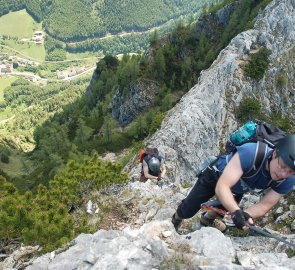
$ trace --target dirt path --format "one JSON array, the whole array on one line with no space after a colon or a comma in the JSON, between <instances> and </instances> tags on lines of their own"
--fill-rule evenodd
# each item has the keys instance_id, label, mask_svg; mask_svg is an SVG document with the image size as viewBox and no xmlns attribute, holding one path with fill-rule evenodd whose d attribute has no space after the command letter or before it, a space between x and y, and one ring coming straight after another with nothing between
<instances>
[{"instance_id":1,"label":"dirt path","mask_svg":"<svg viewBox=\"0 0 295 270\"><path fill-rule=\"evenodd\" d=\"M127 36L134 35L138 35L151 33L164 27L169 25L169 24L173 23L174 19L170 19L170 20L166 22L161 25L153 27L145 31L139 31L123 32L116 34L107 33L105 36L101 37L96 37L92 39L94 40L101 40L113 38ZM82 41L72 42L68 42L60 41L63 42L65 44L73 45L78 44L82 44L88 41L89 38L86 39Z\"/></svg>"},{"instance_id":2,"label":"dirt path","mask_svg":"<svg viewBox=\"0 0 295 270\"><path fill-rule=\"evenodd\" d=\"M0 47L2 47L6 49L10 50L22 56L26 59L28 59L34 61L39 64L40 64L42 63L38 60L40 59L36 59L23 54L24 53L22 53L18 51L17 50L5 45L0 44Z\"/></svg>"},{"instance_id":3,"label":"dirt path","mask_svg":"<svg viewBox=\"0 0 295 270\"><path fill-rule=\"evenodd\" d=\"M3 124L4 124L11 120L15 118L15 115L11 116L11 117L0 121L0 125Z\"/></svg>"}]
</instances>

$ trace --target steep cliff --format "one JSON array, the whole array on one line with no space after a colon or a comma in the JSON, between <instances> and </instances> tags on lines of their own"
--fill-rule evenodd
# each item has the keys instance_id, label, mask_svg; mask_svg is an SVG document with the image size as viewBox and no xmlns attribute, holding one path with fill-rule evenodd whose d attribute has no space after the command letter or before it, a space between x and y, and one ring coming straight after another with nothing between
<instances>
[{"instance_id":1,"label":"steep cliff","mask_svg":"<svg viewBox=\"0 0 295 270\"><path fill-rule=\"evenodd\" d=\"M130 84L127 91L119 88L113 95L111 104L112 110L112 115L123 127L133 121L135 117L155 106L159 101L157 98L163 87L165 88L165 84L155 75L154 79L147 79L150 75L147 74L143 76L140 76L135 83ZM243 1L238 0L231 3L220 9L216 12L211 13L204 16L198 21L192 25L190 31L192 35L188 38L188 34L182 37L183 39L190 39L196 41L205 40L211 44L219 44L220 48L216 48L218 52L227 42L227 40L223 40L223 35L227 26L230 24L235 13L239 8ZM177 56L173 61L178 62L183 62L186 57L190 57L194 54L198 54L197 50L192 50L191 46L185 41L177 53L175 48L172 49ZM179 43L179 39L180 31L179 35L171 33L161 38L161 40L157 41L159 47L172 46ZM155 68L154 62L158 51L157 48L150 47L145 53L146 59L150 66ZM173 94L177 96L182 95L174 92ZM197 73L196 68L190 67ZM204 51L203 56L204 58L207 52ZM166 82L166 87L169 87ZM181 76L179 72L178 76ZM169 74L171 77L173 74ZM181 80L179 77L177 80Z\"/></svg>"},{"instance_id":2,"label":"steep cliff","mask_svg":"<svg viewBox=\"0 0 295 270\"><path fill-rule=\"evenodd\" d=\"M235 37L221 53L209 69L203 71L198 82L167 115L161 127L146 143L158 146L165 156L168 169L168 176L162 188L149 180L145 183L131 182L120 192L114 195L127 209L131 208L137 212L137 216L130 225L119 221L113 230L100 230L94 234L83 234L74 240L66 251L47 254L37 259L26 269L179 269L295 269L295 257L288 259L286 253L287 246L274 240L255 236L243 238L225 235L212 228L194 228L194 220L186 221L184 225L184 235L178 235L171 224L170 219L179 201L185 197L188 191L177 183L183 181L195 181L193 169L203 158L210 154L216 154L219 150L219 143L235 128L236 123L233 111L243 97L255 96L261 100L265 113L269 113L273 110L278 110L294 119L294 63L295 15L295 0L274 0L258 16L254 29L242 33ZM271 64L263 79L258 81L245 77L243 67L250 53L263 46L271 50ZM283 86L275 83L282 72L286 73L289 81ZM295 215L295 206L282 201L293 219ZM139 166L135 166L130 173L130 178L137 178L140 170ZM255 201L257 197L247 196L244 204ZM295 235L288 235L289 241L294 241Z\"/></svg>"},{"instance_id":3,"label":"steep cliff","mask_svg":"<svg viewBox=\"0 0 295 270\"><path fill-rule=\"evenodd\" d=\"M273 111L279 111L293 120L295 115L294 100L295 89L294 84L294 64L295 50L294 46L295 30L294 1L272 1L265 10L257 18L254 29L242 33L235 37L226 48L222 51L209 69L203 71L198 82L181 100L174 108L170 110L161 127L148 141L152 144L158 146L165 155L170 176L176 182L194 180L194 169L200 161L209 155L218 153L220 144L236 126L236 122L233 112L243 97L255 97L260 100L264 113L269 114ZM245 76L243 67L249 58L249 55L261 47L265 47L271 50L270 61L270 66L262 80L257 81ZM288 79L287 84L282 87L276 82L283 71Z\"/></svg>"},{"instance_id":4,"label":"steep cliff","mask_svg":"<svg viewBox=\"0 0 295 270\"><path fill-rule=\"evenodd\" d=\"M155 82L146 80L140 80L132 84L128 90L128 93L124 96L119 90L113 95L112 102L112 116L117 119L120 125L124 126L128 124L139 114L153 105L156 99L156 95L159 90Z\"/></svg>"}]
</instances>

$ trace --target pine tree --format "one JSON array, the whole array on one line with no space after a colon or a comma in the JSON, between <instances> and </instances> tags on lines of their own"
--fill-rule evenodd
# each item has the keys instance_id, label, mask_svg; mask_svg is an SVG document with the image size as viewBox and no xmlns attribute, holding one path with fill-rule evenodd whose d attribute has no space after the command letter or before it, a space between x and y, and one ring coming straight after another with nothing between
<instances>
[{"instance_id":1,"label":"pine tree","mask_svg":"<svg viewBox=\"0 0 295 270\"><path fill-rule=\"evenodd\" d=\"M161 48L157 50L155 57L155 73L154 75L156 79L160 81L160 82L164 80L166 71L166 67L165 60L162 47Z\"/></svg>"}]
</instances>

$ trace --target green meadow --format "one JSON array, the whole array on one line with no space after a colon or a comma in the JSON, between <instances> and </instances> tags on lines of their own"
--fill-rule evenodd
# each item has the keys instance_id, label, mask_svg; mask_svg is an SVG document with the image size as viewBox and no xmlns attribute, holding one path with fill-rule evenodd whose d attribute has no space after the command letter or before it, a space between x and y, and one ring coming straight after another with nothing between
<instances>
[{"instance_id":1,"label":"green meadow","mask_svg":"<svg viewBox=\"0 0 295 270\"><path fill-rule=\"evenodd\" d=\"M30 15L24 10L15 12L11 12L4 16L0 17L0 37L7 36L11 39L3 39L2 44L10 47L18 52L20 56L33 58L37 61L45 61L45 49L43 44L36 44L32 42L24 42L20 40L25 39L29 40L32 38L34 31L42 30L41 23L36 23Z\"/></svg>"},{"instance_id":2,"label":"green meadow","mask_svg":"<svg viewBox=\"0 0 295 270\"><path fill-rule=\"evenodd\" d=\"M66 52L66 59L69 60L77 60L75 59L79 60L90 59L92 61L96 59L98 57L103 57L103 54L101 52L93 53L89 52L79 53L72 53Z\"/></svg>"},{"instance_id":3,"label":"green meadow","mask_svg":"<svg viewBox=\"0 0 295 270\"><path fill-rule=\"evenodd\" d=\"M20 54L17 54L21 57L27 57L32 59L33 60L43 62L45 59L45 55L46 53L43 44L36 44L32 42L28 43L29 42L21 43L20 42L13 40L4 40L5 45L15 50ZM14 54L16 54L15 51Z\"/></svg>"},{"instance_id":4,"label":"green meadow","mask_svg":"<svg viewBox=\"0 0 295 270\"><path fill-rule=\"evenodd\" d=\"M11 12L1 17L0 18L0 35L7 35L13 37L18 37L19 39L26 38L31 38L33 34L34 31L38 30L42 30L42 27L40 23L36 23L33 19L25 10L15 12Z\"/></svg>"}]
</instances>

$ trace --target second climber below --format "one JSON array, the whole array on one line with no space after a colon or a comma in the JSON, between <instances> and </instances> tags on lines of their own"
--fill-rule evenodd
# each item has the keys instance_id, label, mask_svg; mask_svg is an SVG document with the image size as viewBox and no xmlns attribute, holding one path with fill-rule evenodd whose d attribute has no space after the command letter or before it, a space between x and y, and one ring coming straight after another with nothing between
<instances>
[{"instance_id":1,"label":"second climber below","mask_svg":"<svg viewBox=\"0 0 295 270\"><path fill-rule=\"evenodd\" d=\"M147 148L146 153L143 158L142 165L142 169L141 174L140 181L143 182L147 181L147 179L155 179L159 181L160 180L165 176L166 172L166 167L164 163L164 157L160 156L157 148Z\"/></svg>"}]
</instances>

